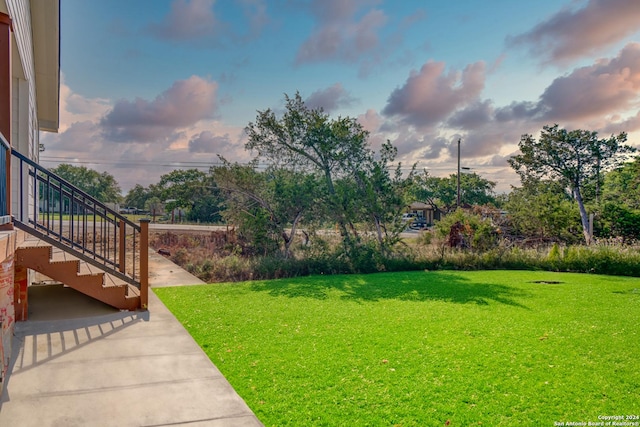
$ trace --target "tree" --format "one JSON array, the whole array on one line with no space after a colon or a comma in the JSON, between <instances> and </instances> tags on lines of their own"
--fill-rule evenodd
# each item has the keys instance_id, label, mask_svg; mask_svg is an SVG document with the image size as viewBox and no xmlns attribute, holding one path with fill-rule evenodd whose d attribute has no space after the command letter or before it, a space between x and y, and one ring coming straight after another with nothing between
<instances>
[{"instance_id":1,"label":"tree","mask_svg":"<svg viewBox=\"0 0 640 427\"><path fill-rule=\"evenodd\" d=\"M640 240L640 210L633 210L623 205L606 202L603 207L603 211L601 216L602 228L602 233L607 237L618 237L622 239L622 243L634 242Z\"/></svg>"},{"instance_id":2,"label":"tree","mask_svg":"<svg viewBox=\"0 0 640 427\"><path fill-rule=\"evenodd\" d=\"M446 206L453 206L457 200L457 174L452 174L448 177L436 177L432 176L425 170L423 175L416 177L414 195L417 200L427 203L437 209ZM460 178L461 201L466 204L475 205L483 205L496 202L493 191L495 187L496 183L488 180L474 172L469 174L462 174Z\"/></svg>"},{"instance_id":3,"label":"tree","mask_svg":"<svg viewBox=\"0 0 640 427\"><path fill-rule=\"evenodd\" d=\"M351 199L355 209L361 213L362 220L371 223L374 230L379 249L383 254L400 240L400 234L406 226L401 219L402 212L410 201L408 196L409 190L415 174L415 168L412 168L408 176L403 177L401 166L399 163L391 176L389 169L397 154L397 150L388 140L381 149L379 158L374 160L355 171L353 176L355 193Z\"/></svg>"},{"instance_id":4,"label":"tree","mask_svg":"<svg viewBox=\"0 0 640 427\"><path fill-rule=\"evenodd\" d=\"M512 157L508 160L511 166L520 176L523 183L544 178L554 180L558 180L565 186L570 189L579 207L580 215L584 237L587 244L591 243L591 236L589 230L589 222L582 193L583 186L587 183L598 180L601 173L614 168L625 160L627 154L635 150L631 147L625 144L627 137L626 132L606 139L597 139L597 132L580 130L568 131L555 126L544 126L538 140L527 134L523 135L519 143L521 154Z\"/></svg>"},{"instance_id":5,"label":"tree","mask_svg":"<svg viewBox=\"0 0 640 427\"><path fill-rule=\"evenodd\" d=\"M336 180L351 176L365 165L370 165L373 160L373 153L369 148L367 142L368 134L356 120L348 117L332 119L320 109L308 109L298 92L294 98L285 95L285 113L278 119L272 110L259 111L255 123L251 122L245 129L249 139L245 146L248 150L256 150L259 155L267 159L270 163L293 170L319 174L326 190L326 202L333 221L338 225L344 243L349 246L352 239L359 239L354 224L353 212L348 209L349 200L340 197L336 189Z\"/></svg>"},{"instance_id":6,"label":"tree","mask_svg":"<svg viewBox=\"0 0 640 427\"><path fill-rule=\"evenodd\" d=\"M164 206L162 202L159 198L154 196L146 200L145 204L144 209L151 213L153 222L156 220L156 216L164 213Z\"/></svg>"},{"instance_id":7,"label":"tree","mask_svg":"<svg viewBox=\"0 0 640 427\"><path fill-rule=\"evenodd\" d=\"M117 182L113 176L106 172L101 173L83 166L75 166L68 164L61 164L51 171L96 199L104 203L115 202L119 202L122 197L120 188Z\"/></svg>"},{"instance_id":8,"label":"tree","mask_svg":"<svg viewBox=\"0 0 640 427\"><path fill-rule=\"evenodd\" d=\"M441 220L436 222L435 227L435 233L441 239L443 243L453 248L468 249L475 251L486 251L495 247L498 243L498 235L496 230L489 218L483 218L476 214L460 209L458 209L447 215Z\"/></svg>"},{"instance_id":9,"label":"tree","mask_svg":"<svg viewBox=\"0 0 640 427\"><path fill-rule=\"evenodd\" d=\"M146 201L153 196L148 189L137 183L127 194L124 199L125 206L132 207L139 209L144 209Z\"/></svg>"},{"instance_id":10,"label":"tree","mask_svg":"<svg viewBox=\"0 0 640 427\"><path fill-rule=\"evenodd\" d=\"M282 240L284 257L289 257L291 245L303 216L312 209L315 203L318 185L315 176L272 166L263 172L256 171L257 160L248 165L232 164L222 158L223 165L212 169L212 173L221 190L226 194L226 208L224 214L227 218L239 227L241 233L250 240L256 249L265 253L278 246L277 241Z\"/></svg>"},{"instance_id":11,"label":"tree","mask_svg":"<svg viewBox=\"0 0 640 427\"><path fill-rule=\"evenodd\" d=\"M602 201L609 202L625 206L630 209L636 210L640 210L640 181L640 155L632 162L625 163L618 168L605 174L602 190Z\"/></svg>"},{"instance_id":12,"label":"tree","mask_svg":"<svg viewBox=\"0 0 640 427\"><path fill-rule=\"evenodd\" d=\"M414 199L418 201L426 203L432 206L434 210L441 210L444 206L455 202L456 198L456 186L448 188L446 184L446 179L432 176L425 170L423 174L414 176L412 190Z\"/></svg>"},{"instance_id":13,"label":"tree","mask_svg":"<svg viewBox=\"0 0 640 427\"><path fill-rule=\"evenodd\" d=\"M177 169L161 176L159 183L153 186L153 191L162 201L172 200L175 207L190 207L193 201L199 197L203 193L204 181L206 177L206 173L195 169Z\"/></svg>"},{"instance_id":14,"label":"tree","mask_svg":"<svg viewBox=\"0 0 640 427\"><path fill-rule=\"evenodd\" d=\"M519 188L515 188L508 194L504 207L508 213L508 218L514 233L518 236L526 238L532 238L544 242L555 241L574 243L579 240L580 232L580 225L577 218L576 206L559 182L549 181L535 181L526 184Z\"/></svg>"},{"instance_id":15,"label":"tree","mask_svg":"<svg viewBox=\"0 0 640 427\"><path fill-rule=\"evenodd\" d=\"M150 194L166 203L166 209L170 211L176 208L184 208L189 219L195 221L214 222L220 219L221 202L215 182L211 176L204 172L196 169L179 169L166 174L162 175L159 182L148 187Z\"/></svg>"},{"instance_id":16,"label":"tree","mask_svg":"<svg viewBox=\"0 0 640 427\"><path fill-rule=\"evenodd\" d=\"M465 173L460 175L461 202L472 205L480 205L493 204L495 203L494 190L496 183L481 177L481 176L474 172L470 173ZM448 179L450 187L458 177L454 174L451 174Z\"/></svg>"},{"instance_id":17,"label":"tree","mask_svg":"<svg viewBox=\"0 0 640 427\"><path fill-rule=\"evenodd\" d=\"M599 230L605 237L621 237L624 244L629 241L640 240L640 190L640 157L636 157L634 161L626 163L614 170L606 173L602 188L602 198L603 204L600 216Z\"/></svg>"}]
</instances>

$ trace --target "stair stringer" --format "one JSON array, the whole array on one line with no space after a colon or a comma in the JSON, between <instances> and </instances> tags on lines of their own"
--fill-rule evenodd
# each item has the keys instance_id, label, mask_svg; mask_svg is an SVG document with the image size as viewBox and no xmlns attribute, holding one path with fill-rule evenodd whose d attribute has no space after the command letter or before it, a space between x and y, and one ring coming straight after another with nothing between
<instances>
[{"instance_id":1,"label":"stair stringer","mask_svg":"<svg viewBox=\"0 0 640 427\"><path fill-rule=\"evenodd\" d=\"M126 310L134 310L139 308L140 302L139 296L129 296L128 291L128 286L125 284L117 286L104 286L104 278L106 273L88 274L80 274L80 261L76 259L65 261L52 261L52 246L24 246L17 249L15 255L15 265L27 268L37 271L86 295L116 308Z\"/></svg>"}]
</instances>

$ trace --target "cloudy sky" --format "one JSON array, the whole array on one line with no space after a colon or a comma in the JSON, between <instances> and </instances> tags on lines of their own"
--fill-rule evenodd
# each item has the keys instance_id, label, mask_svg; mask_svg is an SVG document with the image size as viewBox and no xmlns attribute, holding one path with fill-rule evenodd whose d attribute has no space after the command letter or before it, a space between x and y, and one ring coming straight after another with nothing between
<instances>
[{"instance_id":1,"label":"cloudy sky","mask_svg":"<svg viewBox=\"0 0 640 427\"><path fill-rule=\"evenodd\" d=\"M543 125L558 123L561 127L597 130L602 138L621 131L628 132L630 145L640 146L640 0L435 1L431 0L61 0L61 120L59 134L43 133L41 162L46 168L67 162L114 174L125 193L137 183L147 186L172 169L196 167L206 170L222 155L232 161L247 162L255 154L244 150L244 127L256 118L256 111L270 108L281 112L284 95L299 91L309 106L320 107L333 116L355 116L370 133L370 142L375 149L387 138L397 146L403 165L416 163L438 177L455 172L457 141L461 137L462 165L497 183L500 192L520 183L505 161L515 152L522 133L538 135Z\"/></svg>"}]
</instances>

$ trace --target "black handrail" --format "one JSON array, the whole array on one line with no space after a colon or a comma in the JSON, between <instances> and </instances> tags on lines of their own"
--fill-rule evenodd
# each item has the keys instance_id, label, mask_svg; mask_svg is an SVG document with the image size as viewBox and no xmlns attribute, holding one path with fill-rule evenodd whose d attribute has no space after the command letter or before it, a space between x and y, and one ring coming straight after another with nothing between
<instances>
[{"instance_id":1,"label":"black handrail","mask_svg":"<svg viewBox=\"0 0 640 427\"><path fill-rule=\"evenodd\" d=\"M139 257L141 240L140 235L141 227L85 192L18 152L12 150L12 154L19 162L11 167L18 170L19 187L17 207L13 213L14 225L43 240L72 254L76 257L91 264L128 283L140 288Z\"/></svg>"},{"instance_id":2,"label":"black handrail","mask_svg":"<svg viewBox=\"0 0 640 427\"><path fill-rule=\"evenodd\" d=\"M8 177L7 158L11 150L9 142L5 139L4 135L0 132L0 223L8 222L4 219L9 215L9 209L7 201L8 194L9 188L8 190L7 177Z\"/></svg>"}]
</instances>

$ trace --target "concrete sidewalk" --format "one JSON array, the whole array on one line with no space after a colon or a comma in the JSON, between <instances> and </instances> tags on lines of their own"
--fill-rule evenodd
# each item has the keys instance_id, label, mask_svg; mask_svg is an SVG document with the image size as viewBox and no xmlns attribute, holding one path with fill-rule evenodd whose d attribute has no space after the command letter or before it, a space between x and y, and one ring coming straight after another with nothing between
<instances>
[{"instance_id":1,"label":"concrete sidewalk","mask_svg":"<svg viewBox=\"0 0 640 427\"><path fill-rule=\"evenodd\" d=\"M262 425L245 403L182 326L154 294L149 292L149 312L120 312L68 288L60 286L31 287L29 306L30 320L17 323L13 344L12 365L6 383L5 395L0 405L0 426L42 427L103 426L258 426ZM150 256L150 285L154 287L196 284L203 282L153 252Z\"/></svg>"}]
</instances>

